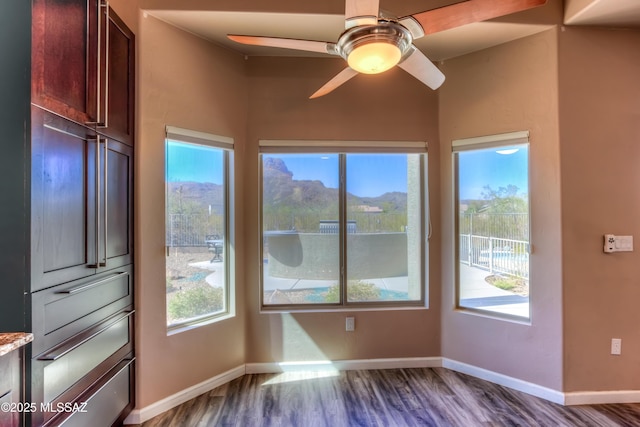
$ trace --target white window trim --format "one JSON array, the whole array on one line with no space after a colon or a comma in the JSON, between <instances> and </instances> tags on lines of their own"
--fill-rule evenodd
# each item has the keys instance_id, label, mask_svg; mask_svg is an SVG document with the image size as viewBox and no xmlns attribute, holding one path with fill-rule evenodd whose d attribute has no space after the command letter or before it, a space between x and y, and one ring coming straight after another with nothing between
<instances>
[{"instance_id":1,"label":"white window trim","mask_svg":"<svg viewBox=\"0 0 640 427\"><path fill-rule=\"evenodd\" d=\"M365 311L402 310L428 309L429 303L429 240L431 236L431 223L429 206L428 181L428 141L396 141L314 140L259 140L259 154L273 154L277 153L290 154L321 153L348 154L356 153L387 154L401 153L406 154L423 154L424 158L421 162L423 166L421 171L423 204L422 209L422 232L424 239L422 246L422 295L420 300L412 301L389 301L366 303L344 301L340 304L320 304L315 306L311 304L283 305L265 305L263 299L263 270L260 266L260 313L316 312ZM260 208L259 223L260 243L259 252L262 257L262 189L259 192L259 204ZM260 162L259 176L260 180L259 188L262 188L262 162Z\"/></svg>"},{"instance_id":2,"label":"white window trim","mask_svg":"<svg viewBox=\"0 0 640 427\"><path fill-rule=\"evenodd\" d=\"M226 149L234 149L234 142L233 138L197 131L167 125L165 130L166 132L166 139L177 140L183 142L188 142L216 147Z\"/></svg>"},{"instance_id":3,"label":"white window trim","mask_svg":"<svg viewBox=\"0 0 640 427\"><path fill-rule=\"evenodd\" d=\"M529 313L527 317L515 316L507 314L474 308L460 306L459 241L459 203L457 175L458 171L457 162L455 154L459 152L489 148L495 148L503 146L520 145L524 145L531 146L529 137L531 132L527 130L452 140L452 151L453 189L454 195L453 199L454 227L453 238L454 244L454 248L455 305L454 309L463 312L504 321L508 321L531 325L531 301L529 298ZM533 244L531 236L531 208L529 202L529 254L532 253ZM530 203L530 177L531 169L530 164L531 160L529 155L528 176L528 187L527 191Z\"/></svg>"},{"instance_id":4,"label":"white window trim","mask_svg":"<svg viewBox=\"0 0 640 427\"><path fill-rule=\"evenodd\" d=\"M259 140L259 149L260 153L327 153L331 152L338 153L358 153L362 152L371 153L404 153L408 154L421 153L427 153L428 143L424 141L357 141L353 140L349 141L339 140Z\"/></svg>"},{"instance_id":5,"label":"white window trim","mask_svg":"<svg viewBox=\"0 0 640 427\"><path fill-rule=\"evenodd\" d=\"M506 145L529 144L529 131L518 131L506 133L460 139L452 140L452 150L455 152L474 149L473 150L493 147L501 145Z\"/></svg>"},{"instance_id":6,"label":"white window trim","mask_svg":"<svg viewBox=\"0 0 640 427\"><path fill-rule=\"evenodd\" d=\"M234 195L234 138L167 125L165 129L165 144L170 140L207 146L222 149L228 152L227 159L224 163L225 167L225 220L225 258L226 304L226 310L218 313L198 316L189 320L167 325L167 335L171 335L232 318L236 316L235 254L234 249L235 233L234 208L235 204Z\"/></svg>"}]
</instances>

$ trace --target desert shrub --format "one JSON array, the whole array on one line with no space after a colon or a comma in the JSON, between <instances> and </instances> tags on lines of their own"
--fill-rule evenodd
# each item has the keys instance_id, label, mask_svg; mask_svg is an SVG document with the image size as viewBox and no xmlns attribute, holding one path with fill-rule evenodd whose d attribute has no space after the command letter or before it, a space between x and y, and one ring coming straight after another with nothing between
<instances>
[{"instance_id":1,"label":"desert shrub","mask_svg":"<svg viewBox=\"0 0 640 427\"><path fill-rule=\"evenodd\" d=\"M513 289L516 286L517 282L516 284L517 279L513 278L505 277L500 277L502 278L497 278L492 284L497 287L504 290L509 290Z\"/></svg>"},{"instance_id":2,"label":"desert shrub","mask_svg":"<svg viewBox=\"0 0 640 427\"><path fill-rule=\"evenodd\" d=\"M366 282L356 281L354 282L350 282L347 286L347 297L349 302L378 301L380 298L380 289L373 284ZM328 290L325 296L325 302L339 302L339 294L340 290L338 285L333 285Z\"/></svg>"},{"instance_id":3,"label":"desert shrub","mask_svg":"<svg viewBox=\"0 0 640 427\"><path fill-rule=\"evenodd\" d=\"M174 319L184 319L219 311L223 309L224 301L223 288L216 288L208 286L199 286L182 291L176 294L168 303L168 311L170 316Z\"/></svg>"}]
</instances>

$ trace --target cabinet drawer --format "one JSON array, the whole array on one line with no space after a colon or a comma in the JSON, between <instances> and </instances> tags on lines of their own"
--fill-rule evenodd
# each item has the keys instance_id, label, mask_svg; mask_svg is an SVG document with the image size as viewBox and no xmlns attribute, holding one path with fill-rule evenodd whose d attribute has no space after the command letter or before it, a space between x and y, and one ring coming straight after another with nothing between
<instances>
[{"instance_id":1,"label":"cabinet drawer","mask_svg":"<svg viewBox=\"0 0 640 427\"><path fill-rule=\"evenodd\" d=\"M21 385L21 371L22 349L18 349L0 357L0 404L11 404L15 405L21 401L22 394ZM0 426L5 427L15 426L18 427L20 424L21 415L19 411L0 410Z\"/></svg>"},{"instance_id":2,"label":"cabinet drawer","mask_svg":"<svg viewBox=\"0 0 640 427\"><path fill-rule=\"evenodd\" d=\"M118 313L100 324L75 336L44 353L37 356L32 362L33 377L39 381L33 392L35 401L47 403L57 401L68 402L74 400L85 389L108 371L132 349L131 340L133 333L133 312L129 311Z\"/></svg>"},{"instance_id":3,"label":"cabinet drawer","mask_svg":"<svg viewBox=\"0 0 640 427\"><path fill-rule=\"evenodd\" d=\"M33 314L32 326L35 337L33 344L33 354L39 354L105 319L110 316L123 310L132 308L133 300L133 281L131 265L127 267L43 290L32 294Z\"/></svg>"},{"instance_id":4,"label":"cabinet drawer","mask_svg":"<svg viewBox=\"0 0 640 427\"><path fill-rule=\"evenodd\" d=\"M87 403L80 413L63 414L50 422L46 426L83 427L90 426L94 427L111 426L122 420L123 411L133 406L133 396L131 384L133 384L134 366L134 360L125 360L120 363L99 381L84 395L79 398L78 402Z\"/></svg>"},{"instance_id":5,"label":"cabinet drawer","mask_svg":"<svg viewBox=\"0 0 640 427\"><path fill-rule=\"evenodd\" d=\"M20 416L19 412L15 411L0 411L0 426L5 427L16 427L20 426ZM16 401L13 391L9 391L4 393L5 394L0 393L0 405L4 405L14 403L15 405Z\"/></svg>"},{"instance_id":6,"label":"cabinet drawer","mask_svg":"<svg viewBox=\"0 0 640 427\"><path fill-rule=\"evenodd\" d=\"M6 394L11 391L14 386L14 379L13 381L14 370L19 370L17 355L17 351L15 351L0 357L0 396L4 396Z\"/></svg>"}]
</instances>

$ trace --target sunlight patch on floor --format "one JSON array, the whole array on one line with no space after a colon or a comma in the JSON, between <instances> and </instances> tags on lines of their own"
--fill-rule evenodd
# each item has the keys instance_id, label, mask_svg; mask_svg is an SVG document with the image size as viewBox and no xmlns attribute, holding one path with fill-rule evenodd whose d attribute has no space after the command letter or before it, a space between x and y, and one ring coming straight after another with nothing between
<instances>
[{"instance_id":1,"label":"sunlight patch on floor","mask_svg":"<svg viewBox=\"0 0 640 427\"><path fill-rule=\"evenodd\" d=\"M307 365L305 370L286 371L262 383L262 386L266 386L271 385L309 380L314 380L339 376L339 372L336 368L331 368L331 362L305 362L301 364L295 363L295 369L303 368ZM315 365L318 363L326 363L327 367L326 369L322 368L321 370L315 370ZM308 367L309 364L314 364L313 368ZM314 369L314 370L307 370L309 369Z\"/></svg>"}]
</instances>

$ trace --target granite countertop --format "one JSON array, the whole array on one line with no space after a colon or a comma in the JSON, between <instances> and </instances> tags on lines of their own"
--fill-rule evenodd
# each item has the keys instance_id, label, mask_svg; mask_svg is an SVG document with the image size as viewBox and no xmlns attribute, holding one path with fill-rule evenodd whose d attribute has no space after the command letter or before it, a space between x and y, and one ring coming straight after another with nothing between
<instances>
[{"instance_id":1,"label":"granite countertop","mask_svg":"<svg viewBox=\"0 0 640 427\"><path fill-rule=\"evenodd\" d=\"M18 333L0 333L0 357L27 344L33 340L33 333L16 332Z\"/></svg>"}]
</instances>

